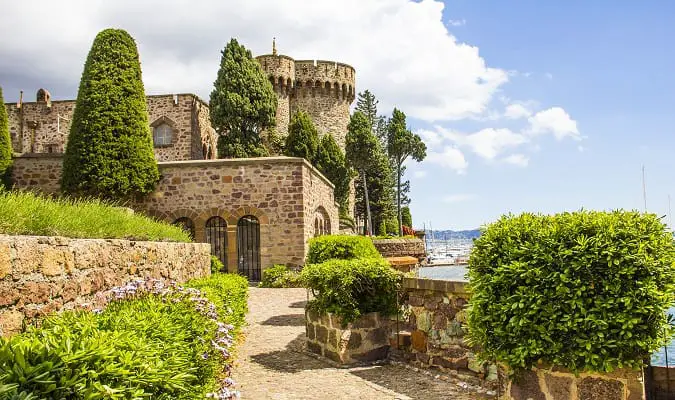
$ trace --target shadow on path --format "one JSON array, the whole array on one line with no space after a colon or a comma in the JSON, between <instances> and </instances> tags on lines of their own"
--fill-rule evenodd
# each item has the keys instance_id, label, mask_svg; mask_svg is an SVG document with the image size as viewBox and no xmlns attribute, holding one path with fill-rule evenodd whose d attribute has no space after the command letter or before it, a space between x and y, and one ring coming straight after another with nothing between
<instances>
[{"instance_id":1,"label":"shadow on path","mask_svg":"<svg viewBox=\"0 0 675 400\"><path fill-rule=\"evenodd\" d=\"M289 305L290 308L305 308L306 304L307 306L307 301L305 300L302 301L294 302Z\"/></svg>"},{"instance_id":2,"label":"shadow on path","mask_svg":"<svg viewBox=\"0 0 675 400\"><path fill-rule=\"evenodd\" d=\"M334 368L327 363L303 353L306 337L303 332L285 346L287 347L284 350L262 353L251 356L251 361L260 365L268 369L286 373L295 373L303 371L330 368Z\"/></svg>"},{"instance_id":3,"label":"shadow on path","mask_svg":"<svg viewBox=\"0 0 675 400\"><path fill-rule=\"evenodd\" d=\"M286 314L284 315L277 315L270 318L262 322L261 321L261 325L282 326L305 326L305 314Z\"/></svg>"}]
</instances>

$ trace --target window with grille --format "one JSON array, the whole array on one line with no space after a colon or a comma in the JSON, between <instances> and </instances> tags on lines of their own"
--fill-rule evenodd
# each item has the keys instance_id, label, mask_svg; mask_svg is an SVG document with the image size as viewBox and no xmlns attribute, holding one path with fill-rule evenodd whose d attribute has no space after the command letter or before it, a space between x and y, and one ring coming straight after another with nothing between
<instances>
[{"instance_id":1,"label":"window with grille","mask_svg":"<svg viewBox=\"0 0 675 400\"><path fill-rule=\"evenodd\" d=\"M167 123L163 123L153 128L153 138L154 146L157 147L170 145L172 142L173 134L173 130Z\"/></svg>"}]
</instances>

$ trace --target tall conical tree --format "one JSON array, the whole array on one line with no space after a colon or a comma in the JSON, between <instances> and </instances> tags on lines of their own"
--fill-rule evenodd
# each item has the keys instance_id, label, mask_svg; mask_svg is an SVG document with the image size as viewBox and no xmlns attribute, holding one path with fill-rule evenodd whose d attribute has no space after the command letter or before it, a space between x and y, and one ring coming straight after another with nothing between
<instances>
[{"instance_id":1,"label":"tall conical tree","mask_svg":"<svg viewBox=\"0 0 675 400\"><path fill-rule=\"evenodd\" d=\"M2 89L0 86L0 189L4 186L9 186L9 175L12 162L12 146L8 124L8 119L3 96Z\"/></svg>"},{"instance_id":2,"label":"tall conical tree","mask_svg":"<svg viewBox=\"0 0 675 400\"><path fill-rule=\"evenodd\" d=\"M269 154L261 139L261 132L275 126L275 119L278 99L270 82L259 63L252 56L251 52L232 38L222 51L220 67L210 98L210 115L212 125L219 135L218 148L218 158L237 158L265 156Z\"/></svg>"},{"instance_id":3,"label":"tall conical tree","mask_svg":"<svg viewBox=\"0 0 675 400\"><path fill-rule=\"evenodd\" d=\"M367 176L367 172L373 164L373 158L377 154L378 142L371 129L370 123L366 115L359 111L355 111L348 124L348 131L346 137L346 157L350 165L358 171L361 181L363 185L366 220L366 234L373 234L373 225L368 194Z\"/></svg>"},{"instance_id":4,"label":"tall conical tree","mask_svg":"<svg viewBox=\"0 0 675 400\"><path fill-rule=\"evenodd\" d=\"M284 155L291 157L300 157L305 159L314 165L316 159L318 146L319 142L318 133L309 115L299 109L292 117L289 126L284 149Z\"/></svg>"},{"instance_id":5,"label":"tall conical tree","mask_svg":"<svg viewBox=\"0 0 675 400\"><path fill-rule=\"evenodd\" d=\"M345 155L331 134L325 134L320 140L317 152L316 165L323 175L331 181L335 186L334 194L335 196L335 201L339 204L341 216L348 216L348 210L350 183L352 176L352 172L347 165Z\"/></svg>"},{"instance_id":6,"label":"tall conical tree","mask_svg":"<svg viewBox=\"0 0 675 400\"><path fill-rule=\"evenodd\" d=\"M159 179L158 167L153 153L152 135L149 128L147 105L141 73L139 57L135 41L126 31L117 29L106 29L97 34L87 58L81 80L64 158L62 189L64 193L99 197L108 199L127 200L152 192Z\"/></svg>"}]
</instances>

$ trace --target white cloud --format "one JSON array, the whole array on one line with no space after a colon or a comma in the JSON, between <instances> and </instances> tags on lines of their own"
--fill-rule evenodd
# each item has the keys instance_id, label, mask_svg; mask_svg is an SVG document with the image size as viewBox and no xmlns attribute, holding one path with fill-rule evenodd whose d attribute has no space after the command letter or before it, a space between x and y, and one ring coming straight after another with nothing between
<instances>
[{"instance_id":1,"label":"white cloud","mask_svg":"<svg viewBox=\"0 0 675 400\"><path fill-rule=\"evenodd\" d=\"M459 194L455 194L443 196L442 201L445 203L456 203L469 201L475 199L477 196L473 194L463 193Z\"/></svg>"},{"instance_id":2,"label":"white cloud","mask_svg":"<svg viewBox=\"0 0 675 400\"><path fill-rule=\"evenodd\" d=\"M578 130L576 121L572 119L566 111L560 107L554 107L538 112L527 119L530 125L526 132L532 135L536 135L549 133L553 134L556 139L560 140L569 137L576 140L582 140Z\"/></svg>"},{"instance_id":3,"label":"white cloud","mask_svg":"<svg viewBox=\"0 0 675 400\"><path fill-rule=\"evenodd\" d=\"M447 21L448 26L457 27L466 25L466 21L465 19L457 20L453 20L451 19Z\"/></svg>"},{"instance_id":4,"label":"white cloud","mask_svg":"<svg viewBox=\"0 0 675 400\"><path fill-rule=\"evenodd\" d=\"M147 93L191 91L207 99L217 72L221 50L230 37L236 37L256 54L270 53L272 36L276 36L278 52L300 59L327 59L348 63L356 68L358 90L369 89L378 96L382 113L389 113L394 104L404 110L408 116L428 121L450 121L483 114L498 90L509 78L504 70L488 66L476 47L459 41L449 32L443 17L444 3L436 0L380 0L376 1L288 0L282 2L270 0L206 0L195 2L148 0L144 1L130 0L107 1L99 0L75 0L57 3L45 0L24 0L3 4L0 20L0 36L18 40L4 40L0 46L0 81L12 80L12 94L19 86L31 92L41 86L51 89L53 98L74 97L86 54L97 32L109 26L124 28L136 38L140 51Z\"/></svg>"},{"instance_id":5,"label":"white cloud","mask_svg":"<svg viewBox=\"0 0 675 400\"><path fill-rule=\"evenodd\" d=\"M441 152L433 152L435 151L428 152L427 156L425 160L429 162L454 171L458 174L465 174L468 164L463 154L460 150L453 146L445 146Z\"/></svg>"},{"instance_id":6,"label":"white cloud","mask_svg":"<svg viewBox=\"0 0 675 400\"><path fill-rule=\"evenodd\" d=\"M423 178L427 176L427 171L423 170L417 170L413 172L413 177L419 179Z\"/></svg>"},{"instance_id":7,"label":"white cloud","mask_svg":"<svg viewBox=\"0 0 675 400\"><path fill-rule=\"evenodd\" d=\"M514 154L509 156L505 157L503 161L509 164L512 164L517 166L524 167L528 166L529 160L529 158L523 154Z\"/></svg>"},{"instance_id":8,"label":"white cloud","mask_svg":"<svg viewBox=\"0 0 675 400\"><path fill-rule=\"evenodd\" d=\"M514 104L510 104L505 108L504 117L511 119L515 119L526 118L532 115L532 111L523 104L515 103Z\"/></svg>"},{"instance_id":9,"label":"white cloud","mask_svg":"<svg viewBox=\"0 0 675 400\"><path fill-rule=\"evenodd\" d=\"M519 146L528 142L528 138L521 134L515 133L508 129L504 128L487 128L471 134L464 134L451 131L438 126L436 128L441 137L461 147L469 148L474 153L485 159L491 160L495 158L507 149Z\"/></svg>"},{"instance_id":10,"label":"white cloud","mask_svg":"<svg viewBox=\"0 0 675 400\"><path fill-rule=\"evenodd\" d=\"M544 75L547 79L551 80L553 79L553 75L552 74L547 72L547 73L544 74Z\"/></svg>"}]
</instances>

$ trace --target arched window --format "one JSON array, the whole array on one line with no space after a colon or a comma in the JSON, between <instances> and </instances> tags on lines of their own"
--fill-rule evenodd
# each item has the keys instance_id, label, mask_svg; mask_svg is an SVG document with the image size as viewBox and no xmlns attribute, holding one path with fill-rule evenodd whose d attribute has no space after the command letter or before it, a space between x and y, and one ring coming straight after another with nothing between
<instances>
[{"instance_id":1,"label":"arched window","mask_svg":"<svg viewBox=\"0 0 675 400\"><path fill-rule=\"evenodd\" d=\"M190 238L194 240L195 234L195 227L193 222L190 218L184 217L183 217L176 219L173 223L173 225L175 225L179 227L190 235Z\"/></svg>"},{"instance_id":2,"label":"arched window","mask_svg":"<svg viewBox=\"0 0 675 400\"><path fill-rule=\"evenodd\" d=\"M158 147L171 145L173 137L173 129L166 123L161 123L153 128L153 138L154 146Z\"/></svg>"},{"instance_id":3,"label":"arched window","mask_svg":"<svg viewBox=\"0 0 675 400\"><path fill-rule=\"evenodd\" d=\"M315 214L314 227L314 236L318 236L326 234L331 234L330 218L327 212L324 207L320 206L315 210L314 216Z\"/></svg>"},{"instance_id":4,"label":"arched window","mask_svg":"<svg viewBox=\"0 0 675 400\"><path fill-rule=\"evenodd\" d=\"M260 248L260 225L259 220L254 216L248 215L239 219L237 226L237 239L238 261L238 273L246 277L251 281L260 281L261 277Z\"/></svg>"},{"instance_id":5,"label":"arched window","mask_svg":"<svg viewBox=\"0 0 675 400\"><path fill-rule=\"evenodd\" d=\"M205 226L206 228L206 240L211 246L211 254L217 257L223 264L227 271L227 223L222 217L215 216L208 219Z\"/></svg>"}]
</instances>

